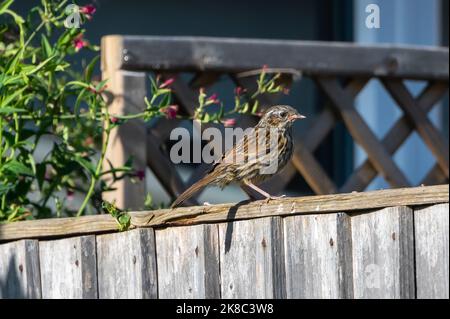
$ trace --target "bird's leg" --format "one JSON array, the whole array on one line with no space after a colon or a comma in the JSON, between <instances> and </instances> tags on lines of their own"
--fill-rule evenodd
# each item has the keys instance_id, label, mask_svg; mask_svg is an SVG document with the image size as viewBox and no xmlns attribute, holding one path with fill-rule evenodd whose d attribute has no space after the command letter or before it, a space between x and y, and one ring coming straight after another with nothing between
<instances>
[{"instance_id":1,"label":"bird's leg","mask_svg":"<svg viewBox=\"0 0 450 319\"><path fill-rule=\"evenodd\" d=\"M261 189L251 182L246 180L244 180L244 184L251 188L266 198L267 201L275 199L279 199L285 197L285 195L279 196L273 196Z\"/></svg>"}]
</instances>

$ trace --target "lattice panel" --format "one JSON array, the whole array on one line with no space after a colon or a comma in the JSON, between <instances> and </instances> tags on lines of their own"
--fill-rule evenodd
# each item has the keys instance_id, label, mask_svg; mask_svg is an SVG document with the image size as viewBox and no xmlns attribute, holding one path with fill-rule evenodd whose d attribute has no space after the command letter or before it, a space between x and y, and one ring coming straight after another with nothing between
<instances>
[{"instance_id":1,"label":"lattice panel","mask_svg":"<svg viewBox=\"0 0 450 319\"><path fill-rule=\"evenodd\" d=\"M392 156L415 129L436 158L437 163L423 180L422 184L434 184L448 181L448 145L438 130L427 117L432 108L443 96L448 88L445 82L430 82L415 100L402 81L383 79L382 82L387 91L394 99L404 112L403 116L396 122L380 142L354 107L354 100L367 84L370 78L353 78L342 86L336 77L314 77L316 82L328 99L321 113L316 116L308 130L308 137L295 136L295 151L291 162L283 171L263 186L271 192L277 193L283 190L295 174L301 174L313 191L317 194L327 194L340 192L363 191L377 175L381 174L392 187L403 187L410 186L407 178L394 161ZM368 154L368 159L355 170L340 189L327 174L313 154L339 121L343 121L351 136ZM184 83L175 73L164 74L165 77L176 77L173 85L174 93L177 102L186 114L193 115L197 101L198 87L210 87L223 76L230 76L237 86L243 87L252 92L255 88L255 79L238 77L234 74L198 73L190 83ZM148 160L149 167L155 172L160 171L161 162L164 162L164 176L158 176L162 185L171 196L175 197L203 176L209 165L203 163L196 168L187 182L183 183L174 166L163 154L155 157L155 152L160 152L160 145L156 144L149 147L149 151L152 155ZM166 140L172 128L176 127L179 123L164 120L163 124L154 126L148 139L150 144L161 142ZM263 95L258 98L263 108L277 103L278 96ZM256 124L257 118L241 117L236 126L248 127ZM286 85L291 84L290 77L286 76ZM190 203L197 203L194 199Z\"/></svg>"}]
</instances>

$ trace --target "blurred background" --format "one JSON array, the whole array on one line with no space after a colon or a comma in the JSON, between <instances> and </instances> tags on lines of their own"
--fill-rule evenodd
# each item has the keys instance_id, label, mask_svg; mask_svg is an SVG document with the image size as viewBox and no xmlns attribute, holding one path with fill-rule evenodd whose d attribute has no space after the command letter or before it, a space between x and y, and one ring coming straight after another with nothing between
<instances>
[{"instance_id":1,"label":"blurred background","mask_svg":"<svg viewBox=\"0 0 450 319\"><path fill-rule=\"evenodd\" d=\"M267 2L244 0L237 2L225 1L187 0L141 1L98 0L90 2L79 2L80 6L93 2L97 10L92 20L86 25L87 31L86 37L91 43L99 44L102 36L112 34L143 35L181 35L325 41L344 41L365 44L387 43L406 45L448 46L448 0L345 0L335 1L321 0L297 1L279 0L271 3ZM342 185L351 172L366 159L366 155L353 141L343 126L337 126L315 153L325 170L338 186ZM358 97L356 102L358 110L378 138L382 138L402 113L377 81L371 81ZM395 154L394 160L408 178L411 184L418 184L436 161L415 131ZM323 104L323 97L307 78L293 85L290 95L281 100L298 108L311 119ZM200 201L219 202L237 201L247 197L239 188L230 188L220 194L211 189L202 194ZM442 103L434 108L429 117L443 131L448 141L448 94ZM366 6L372 2L380 7L381 29L368 29L365 24ZM168 202L169 198L156 181L151 172L147 171L148 190L152 193L155 202ZM299 195L313 193L299 175L289 183L286 194ZM232 93L232 86L225 81L213 88L225 102ZM26 13L35 1L15 2L15 9L21 13ZM376 189L389 187L382 177L377 177L366 189ZM425 83L407 82L408 86L413 93L418 93ZM91 57L93 53L83 52L78 63ZM189 168L180 167L183 177L188 178ZM307 125L302 123L295 128L301 131Z\"/></svg>"}]
</instances>

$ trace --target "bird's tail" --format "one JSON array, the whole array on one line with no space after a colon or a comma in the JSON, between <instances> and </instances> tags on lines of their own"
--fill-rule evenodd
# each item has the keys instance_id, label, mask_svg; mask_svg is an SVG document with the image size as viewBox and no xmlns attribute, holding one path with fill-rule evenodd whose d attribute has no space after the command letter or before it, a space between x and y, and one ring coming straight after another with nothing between
<instances>
[{"instance_id":1,"label":"bird's tail","mask_svg":"<svg viewBox=\"0 0 450 319\"><path fill-rule=\"evenodd\" d=\"M171 206L171 208L173 208L177 207L196 193L209 184L214 178L214 176L210 175L206 175L205 177L195 183L191 186L185 191L175 200Z\"/></svg>"}]
</instances>

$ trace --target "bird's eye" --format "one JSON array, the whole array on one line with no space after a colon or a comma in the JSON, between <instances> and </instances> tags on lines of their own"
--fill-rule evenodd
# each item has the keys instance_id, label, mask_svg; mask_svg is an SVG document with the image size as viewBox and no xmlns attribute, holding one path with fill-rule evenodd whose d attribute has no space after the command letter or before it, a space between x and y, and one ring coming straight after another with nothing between
<instances>
[{"instance_id":1,"label":"bird's eye","mask_svg":"<svg viewBox=\"0 0 450 319\"><path fill-rule=\"evenodd\" d=\"M285 111L282 111L280 114L281 117L284 118L289 114Z\"/></svg>"}]
</instances>

